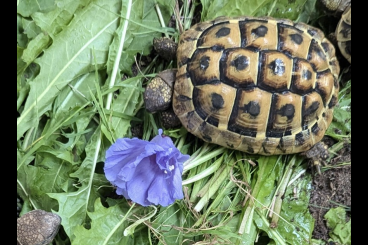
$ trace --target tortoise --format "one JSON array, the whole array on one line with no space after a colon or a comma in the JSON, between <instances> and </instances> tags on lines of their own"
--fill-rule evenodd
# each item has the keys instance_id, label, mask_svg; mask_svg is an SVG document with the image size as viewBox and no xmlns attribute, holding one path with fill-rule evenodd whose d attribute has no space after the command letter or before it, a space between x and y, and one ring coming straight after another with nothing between
<instances>
[{"instance_id":1,"label":"tortoise","mask_svg":"<svg viewBox=\"0 0 368 245\"><path fill-rule=\"evenodd\" d=\"M343 56L351 63L351 6L348 6L342 15L336 29L335 34L337 40L338 46Z\"/></svg>"},{"instance_id":2,"label":"tortoise","mask_svg":"<svg viewBox=\"0 0 368 245\"><path fill-rule=\"evenodd\" d=\"M267 17L219 17L211 21L198 23L180 35L177 52L177 68L162 72L147 85L144 94L145 108L152 113L172 107L173 111L185 128L194 135L207 142L253 154L272 155L306 152L320 142L333 118L333 110L338 100L339 85L338 80L340 69L334 47L321 30L303 23L295 23L290 20Z\"/></svg>"},{"instance_id":3,"label":"tortoise","mask_svg":"<svg viewBox=\"0 0 368 245\"><path fill-rule=\"evenodd\" d=\"M350 64L351 62L351 0L321 0L321 2L326 9L328 13L332 13L335 16L339 16L340 18L336 28L335 33L333 33L333 39L336 40L337 44L342 55L347 59Z\"/></svg>"}]
</instances>

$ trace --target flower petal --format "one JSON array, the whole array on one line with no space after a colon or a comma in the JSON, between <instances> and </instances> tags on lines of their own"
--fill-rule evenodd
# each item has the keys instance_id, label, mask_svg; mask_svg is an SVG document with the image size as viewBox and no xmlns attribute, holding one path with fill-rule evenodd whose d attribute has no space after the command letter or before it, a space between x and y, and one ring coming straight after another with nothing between
<instances>
[{"instance_id":1,"label":"flower petal","mask_svg":"<svg viewBox=\"0 0 368 245\"><path fill-rule=\"evenodd\" d=\"M190 158L188 155L183 155L175 146L170 138L162 135L162 129L159 129L159 134L149 142L136 138L128 139L130 138L119 139L107 150L104 169L106 177L112 184L116 186L116 193L143 206L153 205L151 204L166 206L170 205L177 199L183 199L182 182L181 176L183 171L183 163Z\"/></svg>"},{"instance_id":2,"label":"flower petal","mask_svg":"<svg viewBox=\"0 0 368 245\"><path fill-rule=\"evenodd\" d=\"M143 206L148 206L152 204L147 200L147 193L150 186L152 182L157 176L158 172L161 171L156 164L152 164L152 159L150 159L155 157L154 156L150 157L147 157L143 159L137 167L133 177L127 184L127 193L131 200Z\"/></svg>"},{"instance_id":3,"label":"flower petal","mask_svg":"<svg viewBox=\"0 0 368 245\"><path fill-rule=\"evenodd\" d=\"M167 206L175 202L175 199L182 199L183 197L181 175L178 171L176 174L173 174L173 178L165 178L164 174L158 175L153 181L148 191L148 198L147 196L148 201L156 205L160 204L163 206Z\"/></svg>"},{"instance_id":4,"label":"flower petal","mask_svg":"<svg viewBox=\"0 0 368 245\"><path fill-rule=\"evenodd\" d=\"M106 177L109 181L116 181L117 178L124 181L129 181L134 175L135 167L140 163L141 159L151 155L155 154L157 147L153 144L147 141L142 140L135 138L131 139L127 138L128 139L119 139L107 150L106 155L106 159L104 169Z\"/></svg>"}]
</instances>

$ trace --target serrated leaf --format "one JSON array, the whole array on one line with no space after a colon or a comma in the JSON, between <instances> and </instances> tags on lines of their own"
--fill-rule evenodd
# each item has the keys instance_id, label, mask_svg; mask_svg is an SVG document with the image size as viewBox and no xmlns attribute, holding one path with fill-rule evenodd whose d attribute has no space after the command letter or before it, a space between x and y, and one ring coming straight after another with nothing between
<instances>
[{"instance_id":1,"label":"serrated leaf","mask_svg":"<svg viewBox=\"0 0 368 245\"><path fill-rule=\"evenodd\" d=\"M79 163L74 161L74 156L71 150L60 148L62 149L56 149L52 148L49 146L43 146L39 148L37 152L39 154L45 154L45 153L49 154L59 161L61 161L69 163L72 165L75 165ZM41 162L40 164L42 164Z\"/></svg>"},{"instance_id":2,"label":"serrated leaf","mask_svg":"<svg viewBox=\"0 0 368 245\"><path fill-rule=\"evenodd\" d=\"M94 60L92 56L92 49L97 50L96 54L97 66L100 67L106 63L107 48L112 39L111 33L117 28L120 6L120 1L96 0L76 14L76 16L67 28L57 35L53 43L37 61L41 68L40 74L30 83L30 91L23 111L17 122L17 140L30 128L34 127L39 119L46 111L50 109L53 101L58 93L72 80L78 76L90 71L94 70ZM100 21L94 21L97 17Z\"/></svg>"},{"instance_id":3,"label":"serrated leaf","mask_svg":"<svg viewBox=\"0 0 368 245\"><path fill-rule=\"evenodd\" d=\"M36 12L32 14L32 21L22 19L24 31L28 36L30 38L35 38L30 40L25 53L22 58L28 65L36 59L41 53L51 42L51 37L54 39L56 35L66 27L74 17L76 10L85 6L91 0L82 0L78 1L72 0L67 0L65 1L59 1L54 10L44 13L40 12ZM24 24L27 23L30 27L26 28L28 27ZM40 33L41 28L43 32Z\"/></svg>"},{"instance_id":4,"label":"serrated leaf","mask_svg":"<svg viewBox=\"0 0 368 245\"><path fill-rule=\"evenodd\" d=\"M46 12L51 10L55 8L56 6L55 0L18 0L17 7L17 13L21 14L24 17L28 17L33 13L40 11L38 12Z\"/></svg>"},{"instance_id":5,"label":"serrated leaf","mask_svg":"<svg viewBox=\"0 0 368 245\"><path fill-rule=\"evenodd\" d=\"M327 221L327 225L331 230L329 234L333 241L340 244L349 245L351 244L351 218L347 223L345 220L346 213L344 209L345 208L339 207L335 208L332 208L326 213L324 217Z\"/></svg>"},{"instance_id":6,"label":"serrated leaf","mask_svg":"<svg viewBox=\"0 0 368 245\"><path fill-rule=\"evenodd\" d=\"M128 223L125 216L128 210L121 205L117 204L109 208L105 208L101 203L99 197L95 202L93 212L88 212L88 216L90 217L91 221L91 225L90 229L86 229L81 225L75 227L75 233L76 239L71 243L74 245L95 244L94 245L104 244L105 245L112 244L110 245L121 244L133 244L133 238L123 236L123 232L126 227Z\"/></svg>"},{"instance_id":7,"label":"serrated leaf","mask_svg":"<svg viewBox=\"0 0 368 245\"><path fill-rule=\"evenodd\" d=\"M56 8L51 11L45 13L41 12L37 12L33 13L31 17L40 28L49 35L53 38L65 28L75 16L76 12L82 8L88 5L92 0L63 0L56 3Z\"/></svg>"},{"instance_id":8,"label":"serrated leaf","mask_svg":"<svg viewBox=\"0 0 368 245\"><path fill-rule=\"evenodd\" d=\"M17 45L23 48L25 48L27 46L28 40L27 36L24 32L22 19L24 19L21 15L17 14Z\"/></svg>"},{"instance_id":9,"label":"serrated leaf","mask_svg":"<svg viewBox=\"0 0 368 245\"><path fill-rule=\"evenodd\" d=\"M72 167L73 166L51 154L39 153L34 165L28 165L27 161L17 172L18 193L24 193L28 196L24 200L29 200L35 209L42 209L50 212L53 209L57 208L57 202L46 195L46 193L55 192L61 192L63 184L68 180Z\"/></svg>"},{"instance_id":10,"label":"serrated leaf","mask_svg":"<svg viewBox=\"0 0 368 245\"><path fill-rule=\"evenodd\" d=\"M38 27L34 21L23 18L22 20L22 24L24 29L24 33L26 34L29 39L31 39L38 35L41 31L40 27Z\"/></svg>"},{"instance_id":11,"label":"serrated leaf","mask_svg":"<svg viewBox=\"0 0 368 245\"><path fill-rule=\"evenodd\" d=\"M154 10L156 2L153 0L143 1L137 0L133 0L128 28L124 42L124 47L120 62L120 68L123 73L132 75L131 67L135 61L134 57L138 54L143 55L147 55L151 52L153 40L154 37L159 37L163 34L155 31L161 27L156 11ZM117 30L117 36L110 48L110 52L113 52L119 42L121 34ZM127 10L126 1L123 1L122 13L126 13ZM115 57L114 53L109 53L109 62L113 62ZM167 12L162 12L164 19L169 19L170 17ZM108 64L108 72L109 70L109 63Z\"/></svg>"},{"instance_id":12,"label":"serrated leaf","mask_svg":"<svg viewBox=\"0 0 368 245\"><path fill-rule=\"evenodd\" d=\"M40 55L44 48L48 45L51 40L49 36L46 34L42 32L29 42L27 47L23 53L22 58L23 61L26 62L27 67L32 62Z\"/></svg>"},{"instance_id":13,"label":"serrated leaf","mask_svg":"<svg viewBox=\"0 0 368 245\"><path fill-rule=\"evenodd\" d=\"M69 176L73 178L78 179L79 187L77 191L64 193L49 193L48 195L58 201L59 205L59 209L57 213L62 219L62 225L66 233L71 240L75 239L74 232L76 227L86 222L87 211L93 211L93 203L98 196L96 188L92 184L93 176L96 164L96 157L98 149L100 137L100 130L97 129L91 138L85 149L86 156L78 170Z\"/></svg>"},{"instance_id":14,"label":"serrated leaf","mask_svg":"<svg viewBox=\"0 0 368 245\"><path fill-rule=\"evenodd\" d=\"M327 226L333 229L339 224L344 224L346 217L345 219L346 214L345 210L341 207L336 207L338 208L332 208L325 214L324 218L325 218L327 222Z\"/></svg>"}]
</instances>

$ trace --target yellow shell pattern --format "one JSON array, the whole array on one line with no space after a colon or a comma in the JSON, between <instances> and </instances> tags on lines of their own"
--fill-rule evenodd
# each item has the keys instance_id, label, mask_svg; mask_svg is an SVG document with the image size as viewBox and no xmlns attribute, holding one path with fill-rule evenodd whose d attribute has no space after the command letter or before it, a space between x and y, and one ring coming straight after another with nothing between
<instances>
[{"instance_id":1,"label":"yellow shell pattern","mask_svg":"<svg viewBox=\"0 0 368 245\"><path fill-rule=\"evenodd\" d=\"M339 65L335 55L335 49L320 30L303 23L295 23L289 20L266 17L246 17L230 18L222 17L214 20L196 24L181 35L177 54L178 70L174 87L173 102L174 111L188 131L205 141L245 152L266 155L295 153L305 151L321 140L333 117L333 109L337 102L339 87L338 81Z\"/></svg>"}]
</instances>

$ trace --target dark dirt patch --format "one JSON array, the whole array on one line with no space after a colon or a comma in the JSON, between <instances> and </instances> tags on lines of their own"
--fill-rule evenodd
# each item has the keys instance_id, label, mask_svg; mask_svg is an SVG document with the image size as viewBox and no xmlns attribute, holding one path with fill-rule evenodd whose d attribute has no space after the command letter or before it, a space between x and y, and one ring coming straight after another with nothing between
<instances>
[{"instance_id":1,"label":"dark dirt patch","mask_svg":"<svg viewBox=\"0 0 368 245\"><path fill-rule=\"evenodd\" d=\"M344 166L337 166L344 162L350 162L351 158L351 144L346 144L338 153L334 158L332 158L328 165L329 168L324 171L320 175L317 172L313 177L312 185L313 189L312 189L309 208L310 212L315 220L315 227L312 236L313 238L322 240L326 242L328 241L330 231L326 224L324 216L329 209L338 207L340 205L347 206L347 222L351 217L351 164Z\"/></svg>"}]
</instances>

